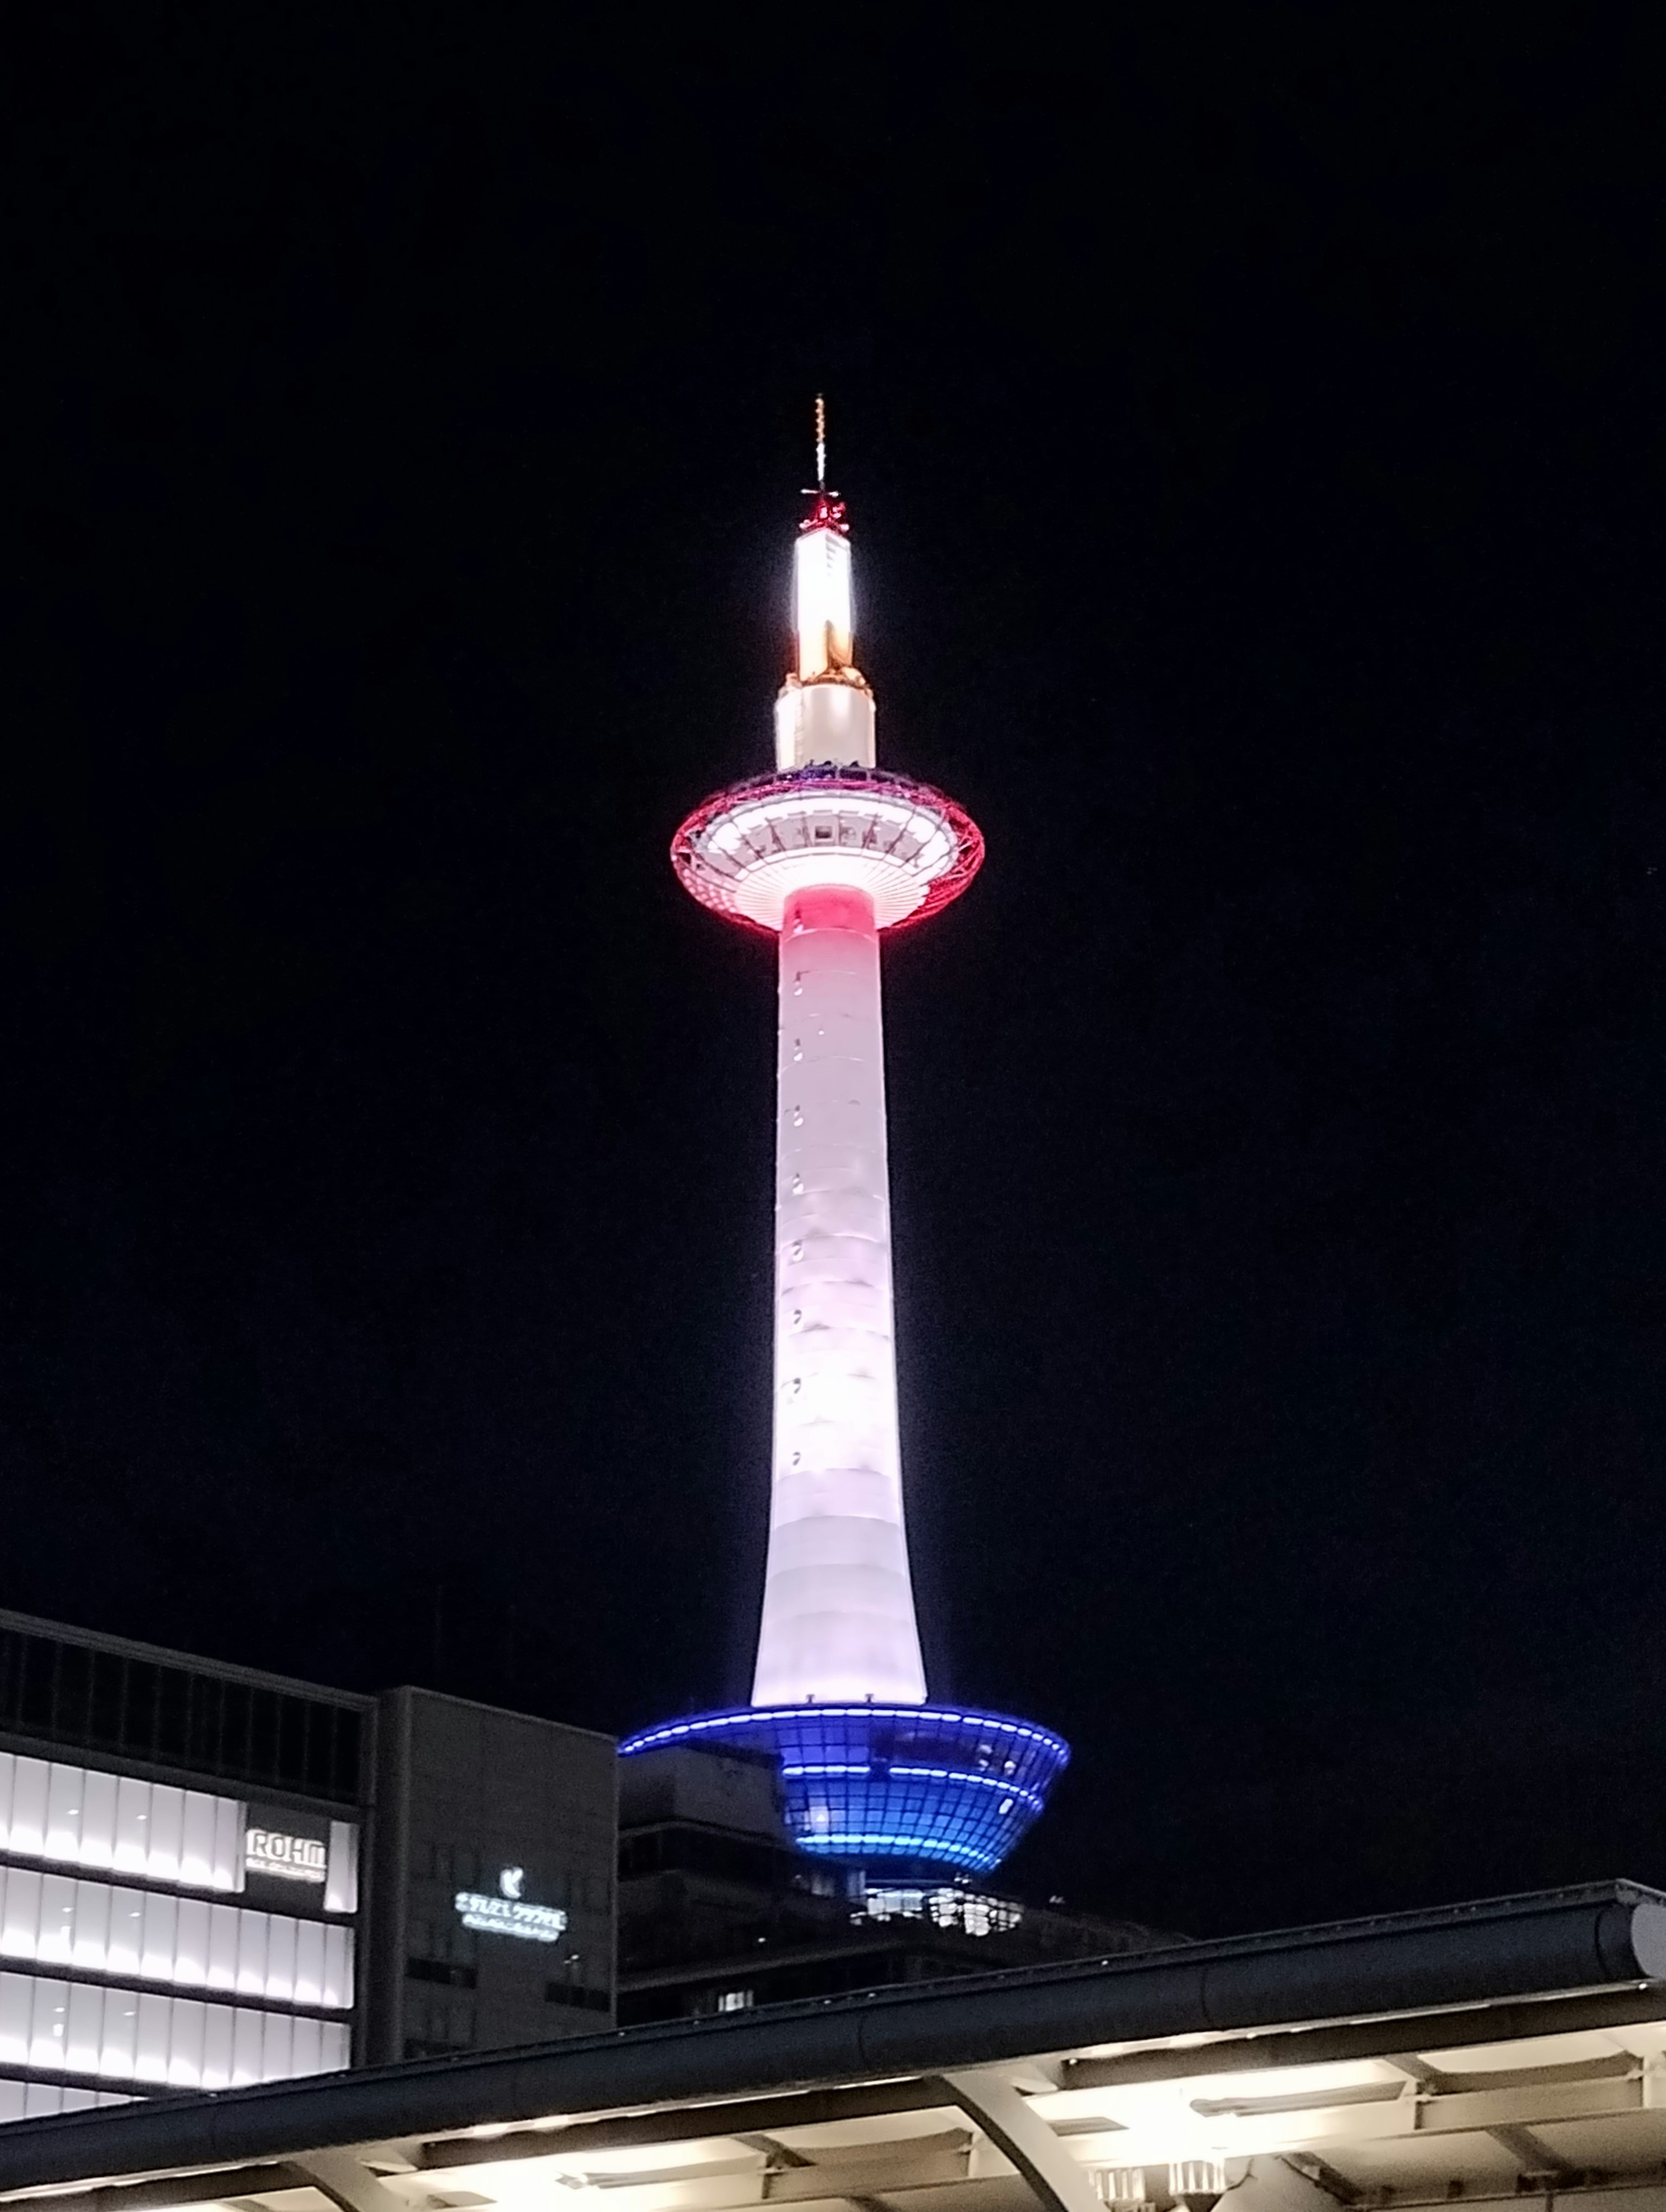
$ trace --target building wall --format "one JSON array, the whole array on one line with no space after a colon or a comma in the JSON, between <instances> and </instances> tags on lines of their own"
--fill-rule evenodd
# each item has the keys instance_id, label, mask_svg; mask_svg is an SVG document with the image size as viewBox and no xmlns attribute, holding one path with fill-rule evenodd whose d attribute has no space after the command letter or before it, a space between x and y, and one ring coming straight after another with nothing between
<instances>
[{"instance_id":1,"label":"building wall","mask_svg":"<svg viewBox=\"0 0 1666 2212\"><path fill-rule=\"evenodd\" d=\"M352 2059L358 2009L362 1744L374 1712L371 1701L0 1613L0 2120L173 2089L218 2088L346 2067Z\"/></svg>"},{"instance_id":2,"label":"building wall","mask_svg":"<svg viewBox=\"0 0 1666 2212\"><path fill-rule=\"evenodd\" d=\"M613 2023L617 1759L611 1738L408 1687L385 1696L379 1722L368 2052L371 2063L530 2043L602 2030Z\"/></svg>"}]
</instances>

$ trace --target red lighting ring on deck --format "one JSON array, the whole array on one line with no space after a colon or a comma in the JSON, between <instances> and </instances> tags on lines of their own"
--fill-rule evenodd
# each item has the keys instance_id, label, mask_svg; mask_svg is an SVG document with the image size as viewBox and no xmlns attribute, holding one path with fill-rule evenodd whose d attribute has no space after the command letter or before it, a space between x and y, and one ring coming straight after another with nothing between
<instances>
[{"instance_id":1,"label":"red lighting ring on deck","mask_svg":"<svg viewBox=\"0 0 1666 2212\"><path fill-rule=\"evenodd\" d=\"M892 803L885 819L898 803L934 820L946 835L951 850L945 862L936 863L917 905L881 927L900 928L926 918L961 896L982 864L985 848L982 835L964 808L933 787L895 772L863 767L820 764L741 780L709 797L682 822L671 843L670 856L673 868L690 895L710 909L761 933L775 935L775 928L739 909L728 887L740 879L742 869L717 866L708 842L710 832L729 814L757 808L761 802L820 794L846 794L859 804L864 795ZM882 862L889 856L882 831L861 848ZM768 847L749 847L749 859L761 865L774 857ZM896 860L899 872L919 878L905 855ZM901 847L903 832L894 833L893 845Z\"/></svg>"}]
</instances>

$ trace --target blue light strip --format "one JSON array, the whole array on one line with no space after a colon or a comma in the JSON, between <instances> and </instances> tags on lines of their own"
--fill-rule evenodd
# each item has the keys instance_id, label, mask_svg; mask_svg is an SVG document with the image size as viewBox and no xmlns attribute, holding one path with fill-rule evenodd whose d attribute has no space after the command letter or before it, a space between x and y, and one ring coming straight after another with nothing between
<instances>
[{"instance_id":1,"label":"blue light strip","mask_svg":"<svg viewBox=\"0 0 1666 2212\"><path fill-rule=\"evenodd\" d=\"M985 1733L1002 1733L1049 1747L1067 1760L1070 1748L1064 1740L1045 1729L998 1716L921 1706L863 1705L811 1705L800 1707L748 1707L710 1714L640 1732L620 1741L620 1755L629 1755L689 1734L781 1719L818 1720L848 1718L866 1721L878 1717L930 1722L973 1728Z\"/></svg>"},{"instance_id":2,"label":"blue light strip","mask_svg":"<svg viewBox=\"0 0 1666 2212\"><path fill-rule=\"evenodd\" d=\"M696 1716L638 1733L621 1744L624 1756L686 1741L771 1753L780 1762L788 1826L800 1849L818 1858L871 1863L908 1862L987 1873L1001 1863L1038 1815L1069 1756L1067 1746L1052 1732L1009 1717L952 1708L864 1704L745 1708Z\"/></svg>"},{"instance_id":3,"label":"blue light strip","mask_svg":"<svg viewBox=\"0 0 1666 2212\"><path fill-rule=\"evenodd\" d=\"M892 1778L952 1781L958 1787L973 1786L995 1790L1028 1802L1037 1814L1044 1808L1044 1798L1006 1778L985 1776L945 1767L906 1766L892 1763L887 1771ZM870 1775L873 1771L870 1764L784 1764L781 1769L783 1778L838 1775Z\"/></svg>"},{"instance_id":4,"label":"blue light strip","mask_svg":"<svg viewBox=\"0 0 1666 2212\"><path fill-rule=\"evenodd\" d=\"M919 1837L908 1834L836 1832L824 1837L800 1838L800 1848L813 1855L859 1856L865 1851L915 1857L922 1854ZM986 1855L964 1845L939 1843L933 1847L933 1856L979 1871L988 1871L991 1864Z\"/></svg>"}]
</instances>

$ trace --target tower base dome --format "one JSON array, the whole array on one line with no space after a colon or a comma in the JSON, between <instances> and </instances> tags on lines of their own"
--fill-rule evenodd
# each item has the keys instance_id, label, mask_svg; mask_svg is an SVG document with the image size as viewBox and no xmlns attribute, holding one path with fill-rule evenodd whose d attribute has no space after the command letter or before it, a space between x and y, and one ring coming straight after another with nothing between
<instances>
[{"instance_id":1,"label":"tower base dome","mask_svg":"<svg viewBox=\"0 0 1666 2212\"><path fill-rule=\"evenodd\" d=\"M1030 1722L930 1702L917 1706L866 1703L743 1708L700 1715L639 1731L619 1745L623 1757L673 1745L767 1753L779 1760L788 1826L798 1849L822 1860L854 1864L940 1865L966 1873L988 1874L1007 1856L1036 1820L1069 1758L1069 1747L1058 1735Z\"/></svg>"}]
</instances>

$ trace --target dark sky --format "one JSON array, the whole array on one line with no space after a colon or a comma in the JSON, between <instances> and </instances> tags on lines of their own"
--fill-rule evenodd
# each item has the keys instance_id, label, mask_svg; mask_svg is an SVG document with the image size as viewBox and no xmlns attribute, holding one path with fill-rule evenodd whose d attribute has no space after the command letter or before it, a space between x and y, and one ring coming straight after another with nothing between
<instances>
[{"instance_id":1,"label":"dark sky","mask_svg":"<svg viewBox=\"0 0 1666 2212\"><path fill-rule=\"evenodd\" d=\"M1666 1024L1661 992L1666 322L1658 72L1645 9L1111 9L1087 45L942 9L793 28L536 8L333 9L75 10L9 94L0 836L0 1602L355 1686L413 1679L615 1731L745 1694L768 1484L771 954L684 898L664 858L678 817L716 784L765 768L811 394L824 384L858 545L861 659L879 690L882 758L954 791L988 834L987 870L964 902L886 954L904 1456L933 1686L1060 1726L1077 1762L1013 1879L1201 1934L1622 1874L1666 1882L1666 1686L1661 1595Z\"/></svg>"}]
</instances>

